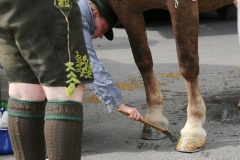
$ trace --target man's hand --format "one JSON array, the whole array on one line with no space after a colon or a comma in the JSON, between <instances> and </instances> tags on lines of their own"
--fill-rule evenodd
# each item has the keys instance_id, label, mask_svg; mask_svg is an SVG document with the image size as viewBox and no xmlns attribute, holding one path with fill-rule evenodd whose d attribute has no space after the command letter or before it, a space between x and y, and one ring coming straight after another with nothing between
<instances>
[{"instance_id":1,"label":"man's hand","mask_svg":"<svg viewBox=\"0 0 240 160\"><path fill-rule=\"evenodd\" d=\"M137 120L136 121L141 119L142 121L143 119L143 118L141 114L140 114L136 108L127 106L123 103L119 105L118 108L119 109L120 109L125 112L129 114L129 116L128 117L133 120Z\"/></svg>"}]
</instances>

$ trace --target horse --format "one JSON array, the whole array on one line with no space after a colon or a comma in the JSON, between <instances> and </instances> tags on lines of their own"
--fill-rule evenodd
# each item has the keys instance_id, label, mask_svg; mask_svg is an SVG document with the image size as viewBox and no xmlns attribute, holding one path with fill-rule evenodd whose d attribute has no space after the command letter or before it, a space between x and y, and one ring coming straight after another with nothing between
<instances>
[{"instance_id":1,"label":"horse","mask_svg":"<svg viewBox=\"0 0 240 160\"><path fill-rule=\"evenodd\" d=\"M195 152L200 150L205 146L207 133L203 127L206 117L206 109L204 101L201 94L198 80L199 68L198 42L199 20L199 12L205 12L217 9L232 3L236 4L236 0L157 0L109 0L110 5L124 27L128 36L134 59L142 77L146 94L146 99L148 107L147 112L144 118L147 121L154 124L159 127L167 130L169 125L168 119L163 114L163 97L153 69L153 62L149 46L148 45L143 12L152 9L161 9L168 10L170 13L176 44L179 70L185 81L188 99L187 112L187 120L185 125L180 131L181 136L178 141L175 149L180 152ZM142 131L141 138L146 139L158 139L163 137L158 132L154 132L153 129L146 125L144 125Z\"/></svg>"}]
</instances>

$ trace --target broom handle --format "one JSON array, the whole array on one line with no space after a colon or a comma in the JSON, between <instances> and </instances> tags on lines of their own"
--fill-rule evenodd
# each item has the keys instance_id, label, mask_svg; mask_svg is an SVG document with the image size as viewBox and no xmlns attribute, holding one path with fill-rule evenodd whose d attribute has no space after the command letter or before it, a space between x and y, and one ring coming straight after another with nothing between
<instances>
[{"instance_id":1,"label":"broom handle","mask_svg":"<svg viewBox=\"0 0 240 160\"><path fill-rule=\"evenodd\" d=\"M165 130L160 128L155 125L144 120L140 120L142 119L138 120L139 121L147 125L151 126L151 127L156 129L164 133L168 132L168 130ZM129 116L129 114L124 111L123 111L120 109L118 109L118 111L127 116Z\"/></svg>"}]
</instances>

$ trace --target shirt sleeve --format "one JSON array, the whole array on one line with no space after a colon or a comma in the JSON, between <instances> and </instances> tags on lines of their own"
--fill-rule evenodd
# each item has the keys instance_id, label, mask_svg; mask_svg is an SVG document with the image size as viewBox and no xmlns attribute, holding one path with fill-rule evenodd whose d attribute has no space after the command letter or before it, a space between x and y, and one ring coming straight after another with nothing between
<instances>
[{"instance_id":1,"label":"shirt sleeve","mask_svg":"<svg viewBox=\"0 0 240 160\"><path fill-rule=\"evenodd\" d=\"M90 32L90 27L84 18L83 19L83 31L86 45L89 56L91 61L94 78L94 82L93 83L89 83L89 85L91 89L103 103L104 103L110 113L114 108L115 108L120 105L123 101L119 88L115 85L113 80L111 76L105 68L102 62L100 62L93 48L92 41L92 35Z\"/></svg>"}]
</instances>

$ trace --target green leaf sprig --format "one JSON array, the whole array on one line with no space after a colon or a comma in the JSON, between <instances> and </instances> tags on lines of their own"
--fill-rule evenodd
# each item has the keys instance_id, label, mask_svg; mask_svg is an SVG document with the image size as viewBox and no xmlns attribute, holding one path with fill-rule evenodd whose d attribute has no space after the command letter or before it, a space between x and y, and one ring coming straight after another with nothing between
<instances>
[{"instance_id":1,"label":"green leaf sprig","mask_svg":"<svg viewBox=\"0 0 240 160\"><path fill-rule=\"evenodd\" d=\"M68 68L66 68L66 72L69 72L67 76L68 80L66 82L68 85L65 91L66 95L68 96L72 96L75 90L76 86L76 85L81 83L77 78L76 74L73 72L75 72L74 63L72 62L67 62L66 64L65 62L65 66Z\"/></svg>"}]
</instances>

